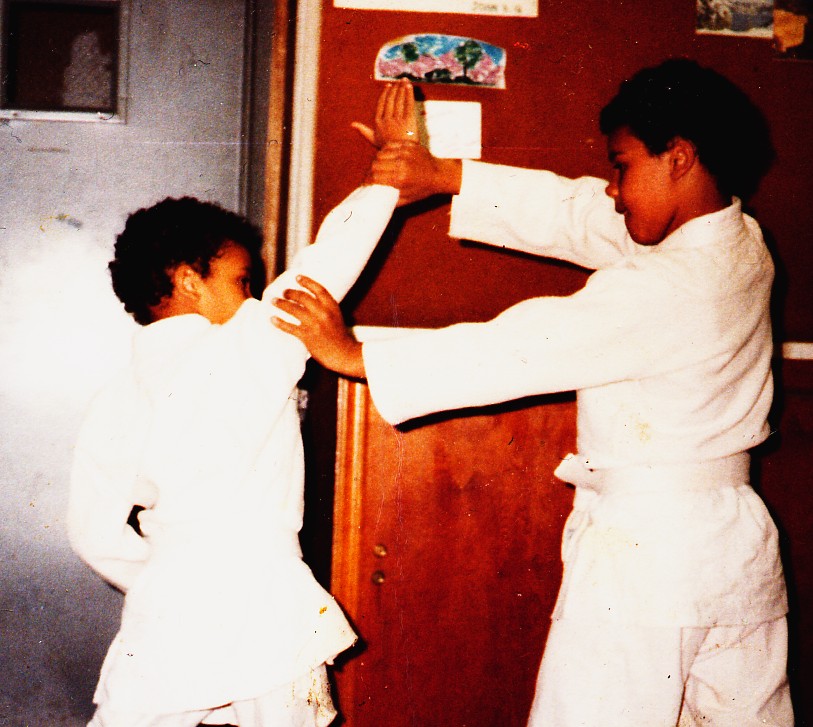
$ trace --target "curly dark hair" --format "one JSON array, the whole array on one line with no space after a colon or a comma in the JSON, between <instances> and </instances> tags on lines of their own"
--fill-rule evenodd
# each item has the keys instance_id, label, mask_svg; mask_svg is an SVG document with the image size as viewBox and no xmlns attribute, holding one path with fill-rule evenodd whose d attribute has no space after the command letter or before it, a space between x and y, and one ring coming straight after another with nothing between
<instances>
[{"instance_id":1,"label":"curly dark hair","mask_svg":"<svg viewBox=\"0 0 813 727\"><path fill-rule=\"evenodd\" d=\"M723 195L741 197L745 202L754 194L761 179L771 166L775 156L767 123L763 115L742 90L721 74L687 59L670 59L657 66L643 69L622 83L617 94L601 111L599 123L602 132L607 135L625 126L654 154L661 154L675 138L680 137L695 144L700 161L716 180L718 188Z\"/></svg>"},{"instance_id":2,"label":"curly dark hair","mask_svg":"<svg viewBox=\"0 0 813 727\"><path fill-rule=\"evenodd\" d=\"M145 326L153 321L152 309L173 291L172 272L180 264L188 264L204 277L209 276L211 261L219 254L225 242L232 242L244 248L251 257L251 293L258 298L265 284L265 268L262 257L262 236L258 229L242 217L215 204L190 197L165 199L148 208L143 208L129 215L123 231L116 238L114 258L109 264L114 292L137 322Z\"/></svg>"}]
</instances>

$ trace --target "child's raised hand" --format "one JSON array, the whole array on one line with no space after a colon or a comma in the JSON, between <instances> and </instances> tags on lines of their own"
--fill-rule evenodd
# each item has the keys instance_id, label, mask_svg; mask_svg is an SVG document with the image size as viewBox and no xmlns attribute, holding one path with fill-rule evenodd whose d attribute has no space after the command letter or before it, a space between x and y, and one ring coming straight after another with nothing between
<instances>
[{"instance_id":1,"label":"child's raised hand","mask_svg":"<svg viewBox=\"0 0 813 727\"><path fill-rule=\"evenodd\" d=\"M390 142L399 141L409 141L418 142L418 125L412 84L406 78L396 82L387 84L379 97L376 110L374 129L358 122L353 122L352 126L366 139L378 149Z\"/></svg>"},{"instance_id":2,"label":"child's raised hand","mask_svg":"<svg viewBox=\"0 0 813 727\"><path fill-rule=\"evenodd\" d=\"M324 366L346 376L361 378L365 375L360 344L346 327L342 313L336 301L322 285L304 276L298 276L297 281L305 290L285 289L282 298L276 298L272 301L276 307L299 321L298 325L274 316L271 320L277 328L300 339L315 359Z\"/></svg>"}]
</instances>

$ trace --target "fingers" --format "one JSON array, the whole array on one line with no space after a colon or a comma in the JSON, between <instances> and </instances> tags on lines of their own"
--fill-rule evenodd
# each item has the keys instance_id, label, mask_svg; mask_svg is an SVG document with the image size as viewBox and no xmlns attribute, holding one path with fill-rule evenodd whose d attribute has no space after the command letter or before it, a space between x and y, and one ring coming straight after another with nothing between
<instances>
[{"instance_id":1,"label":"fingers","mask_svg":"<svg viewBox=\"0 0 813 727\"><path fill-rule=\"evenodd\" d=\"M287 312L295 312L300 309L307 309L313 306L317 302L313 296L307 292L295 289L286 289L280 298L275 298L273 301L274 305Z\"/></svg>"},{"instance_id":2,"label":"fingers","mask_svg":"<svg viewBox=\"0 0 813 727\"><path fill-rule=\"evenodd\" d=\"M375 124L375 134L377 145L382 146L390 141L401 140L417 139L418 126L414 111L414 96L411 83L404 79L395 83L388 83L380 94L376 109Z\"/></svg>"},{"instance_id":3,"label":"fingers","mask_svg":"<svg viewBox=\"0 0 813 727\"><path fill-rule=\"evenodd\" d=\"M379 96L376 107L375 120L378 127L389 122L396 122L403 125L410 121L414 113L414 96L411 83L407 79L394 83L387 83ZM377 137L375 131L368 126L359 122L352 122L351 126L355 129L371 144L378 147L383 140Z\"/></svg>"},{"instance_id":4,"label":"fingers","mask_svg":"<svg viewBox=\"0 0 813 727\"><path fill-rule=\"evenodd\" d=\"M300 337L301 329L299 325L290 323L276 316L272 316L270 320L273 325L279 329L298 338Z\"/></svg>"},{"instance_id":5,"label":"fingers","mask_svg":"<svg viewBox=\"0 0 813 727\"><path fill-rule=\"evenodd\" d=\"M423 147L416 141L408 140L393 140L385 144L376 155L376 159L398 159L407 158L413 154L420 151Z\"/></svg>"},{"instance_id":6,"label":"fingers","mask_svg":"<svg viewBox=\"0 0 813 727\"><path fill-rule=\"evenodd\" d=\"M414 95L412 85L407 79L403 79L397 86L395 94L396 98L397 114L403 119L408 121L414 116Z\"/></svg>"},{"instance_id":7,"label":"fingers","mask_svg":"<svg viewBox=\"0 0 813 727\"><path fill-rule=\"evenodd\" d=\"M306 308L315 308L317 303L324 306L338 305L329 292L319 283L305 276L297 276L296 281L304 290L295 288L285 289L282 294L282 298L276 298L273 302L290 302Z\"/></svg>"},{"instance_id":8,"label":"fingers","mask_svg":"<svg viewBox=\"0 0 813 727\"><path fill-rule=\"evenodd\" d=\"M271 318L278 327L288 332L299 332L302 324L308 317L308 310L305 306L285 298L277 298L272 301L279 312L285 314L285 316L278 315Z\"/></svg>"},{"instance_id":9,"label":"fingers","mask_svg":"<svg viewBox=\"0 0 813 727\"><path fill-rule=\"evenodd\" d=\"M296 281L306 289L288 289L284 290L281 297L276 298L272 301L275 307L300 323L309 323L334 317L342 318L338 304L327 290L317 282L304 276L298 276ZM291 332L290 326L298 327L294 322L281 320L288 326L282 329Z\"/></svg>"},{"instance_id":10,"label":"fingers","mask_svg":"<svg viewBox=\"0 0 813 727\"><path fill-rule=\"evenodd\" d=\"M296 277L297 282L319 299L323 299L326 298L335 303L335 301L326 288L316 281L303 275L300 275Z\"/></svg>"},{"instance_id":11,"label":"fingers","mask_svg":"<svg viewBox=\"0 0 813 727\"><path fill-rule=\"evenodd\" d=\"M407 92L411 97L412 93L411 85L408 81L404 80L396 83L388 83L382 91L379 97L376 110L376 120L383 121L389 119L405 119L406 101Z\"/></svg>"},{"instance_id":12,"label":"fingers","mask_svg":"<svg viewBox=\"0 0 813 727\"><path fill-rule=\"evenodd\" d=\"M372 145L377 147L377 144L374 131L368 126L359 122L352 122L351 127L355 129L362 137Z\"/></svg>"},{"instance_id":13,"label":"fingers","mask_svg":"<svg viewBox=\"0 0 813 727\"><path fill-rule=\"evenodd\" d=\"M373 162L370 168L369 177L374 184L390 186L397 188L400 192L401 187L409 181L409 177L398 165L376 159Z\"/></svg>"},{"instance_id":14,"label":"fingers","mask_svg":"<svg viewBox=\"0 0 813 727\"><path fill-rule=\"evenodd\" d=\"M405 184L410 183L421 176L421 169L426 163L426 156L423 152L423 147L415 142L402 142L390 142L379 151L371 164L370 173L374 182L381 184L386 184L400 188Z\"/></svg>"},{"instance_id":15,"label":"fingers","mask_svg":"<svg viewBox=\"0 0 813 727\"><path fill-rule=\"evenodd\" d=\"M414 165L420 162L422 158L421 149L423 148L417 142L390 142L380 149L374 158L371 166L374 169L383 169L388 167L394 169L400 169L405 172L410 172L414 170Z\"/></svg>"},{"instance_id":16,"label":"fingers","mask_svg":"<svg viewBox=\"0 0 813 727\"><path fill-rule=\"evenodd\" d=\"M388 83L384 88L379 96L376 107L375 119L378 124L387 116L389 107L391 102L391 90L392 84Z\"/></svg>"},{"instance_id":17,"label":"fingers","mask_svg":"<svg viewBox=\"0 0 813 727\"><path fill-rule=\"evenodd\" d=\"M402 81L393 85L390 91L390 101L388 110L390 117L403 122L409 118L408 109L408 99L413 96L411 85L406 81Z\"/></svg>"}]
</instances>

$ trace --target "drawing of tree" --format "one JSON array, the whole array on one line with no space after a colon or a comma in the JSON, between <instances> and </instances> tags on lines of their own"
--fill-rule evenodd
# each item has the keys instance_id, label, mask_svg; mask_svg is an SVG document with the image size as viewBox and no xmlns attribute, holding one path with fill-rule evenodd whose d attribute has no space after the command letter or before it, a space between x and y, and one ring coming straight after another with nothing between
<instances>
[{"instance_id":1,"label":"drawing of tree","mask_svg":"<svg viewBox=\"0 0 813 727\"><path fill-rule=\"evenodd\" d=\"M476 66L483 54L483 49L475 40L467 40L454 50L456 59L460 62L463 67L463 71L464 79L468 77L468 70Z\"/></svg>"},{"instance_id":2,"label":"drawing of tree","mask_svg":"<svg viewBox=\"0 0 813 727\"><path fill-rule=\"evenodd\" d=\"M400 45L400 51L406 63L411 63L418 60L420 56L417 44L413 42L408 42Z\"/></svg>"}]
</instances>

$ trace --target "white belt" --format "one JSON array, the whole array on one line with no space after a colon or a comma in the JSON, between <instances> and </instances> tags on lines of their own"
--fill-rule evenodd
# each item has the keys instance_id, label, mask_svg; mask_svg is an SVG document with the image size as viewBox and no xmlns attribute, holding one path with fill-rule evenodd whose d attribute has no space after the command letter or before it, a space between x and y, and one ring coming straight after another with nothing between
<instances>
[{"instance_id":1,"label":"white belt","mask_svg":"<svg viewBox=\"0 0 813 727\"><path fill-rule=\"evenodd\" d=\"M670 489L684 491L716 488L726 486L749 485L750 454L743 452L721 458L702 462L688 463L638 465L613 468L592 468L588 457L570 454L562 460L554 473L556 477L579 488L585 488L598 492L635 492Z\"/></svg>"},{"instance_id":2,"label":"white belt","mask_svg":"<svg viewBox=\"0 0 813 727\"><path fill-rule=\"evenodd\" d=\"M302 553L297 531L268 524L264 527L256 524L247 525L239 530L224 530L222 523L211 521L193 521L188 523L174 524L169 528L161 526L156 527L144 522L144 532L152 546L165 556L180 552L188 553L193 547L208 553L213 549L217 552L211 555L217 558L221 548L219 544L225 538L230 542L230 553L239 546L248 551L267 557L302 558Z\"/></svg>"}]
</instances>

